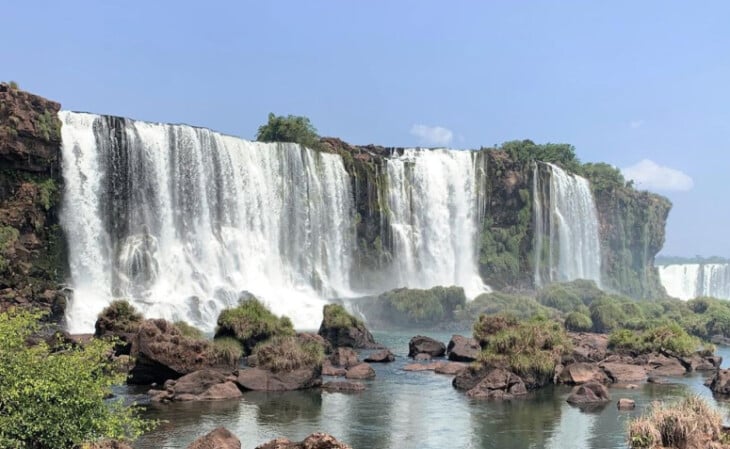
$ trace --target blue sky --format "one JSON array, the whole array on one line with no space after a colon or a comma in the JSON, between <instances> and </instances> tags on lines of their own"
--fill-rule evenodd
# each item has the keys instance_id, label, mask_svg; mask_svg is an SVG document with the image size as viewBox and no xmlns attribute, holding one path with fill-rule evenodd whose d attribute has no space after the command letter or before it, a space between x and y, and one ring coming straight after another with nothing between
<instances>
[{"instance_id":1,"label":"blue sky","mask_svg":"<svg viewBox=\"0 0 730 449\"><path fill-rule=\"evenodd\" d=\"M716 0L697 3L674 1L502 1L498 2L378 1L299 1L224 2L203 6L201 2L81 2L9 2L2 7L0 79L19 81L21 87L61 102L65 109L113 114L154 121L192 123L250 139L269 113L307 115L323 135L334 135L356 144L374 143L403 146L446 144L458 148L486 146L526 137L538 142L565 142L574 144L582 161L604 161L631 171L641 186L668 196L673 202L664 255L730 255L728 192L730 153L730 3Z\"/></svg>"}]
</instances>

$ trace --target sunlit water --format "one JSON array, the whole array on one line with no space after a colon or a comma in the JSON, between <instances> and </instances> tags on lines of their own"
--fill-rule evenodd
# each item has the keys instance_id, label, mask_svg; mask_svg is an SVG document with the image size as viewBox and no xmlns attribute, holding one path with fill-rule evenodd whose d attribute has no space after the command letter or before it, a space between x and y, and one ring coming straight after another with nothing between
<instances>
[{"instance_id":1,"label":"sunlit water","mask_svg":"<svg viewBox=\"0 0 730 449\"><path fill-rule=\"evenodd\" d=\"M398 357L395 363L373 365L378 377L371 381L365 381L368 390L355 394L329 393L317 390L279 393L248 392L242 400L151 405L145 415L168 421L135 443L136 449L185 448L194 439L219 426L225 426L241 439L243 448L251 448L281 435L297 441L316 431L328 432L357 449L452 448L539 449L599 449L626 448L627 428L630 418L640 415L654 400L672 400L694 392L707 398L727 413L730 407L714 400L708 388L703 386L704 376L699 373L672 379L669 385L642 384L638 390L610 389L612 401L604 407L585 411L567 404L568 387L546 388L524 399L501 403L471 400L451 386L452 377L428 372L406 372L401 369L410 361L406 358L408 341L414 332L376 334L377 339L391 348ZM616 402L621 397L634 399L638 407L633 412L617 411ZM730 354L727 347L718 351L727 360ZM429 334L446 341L450 336Z\"/></svg>"}]
</instances>

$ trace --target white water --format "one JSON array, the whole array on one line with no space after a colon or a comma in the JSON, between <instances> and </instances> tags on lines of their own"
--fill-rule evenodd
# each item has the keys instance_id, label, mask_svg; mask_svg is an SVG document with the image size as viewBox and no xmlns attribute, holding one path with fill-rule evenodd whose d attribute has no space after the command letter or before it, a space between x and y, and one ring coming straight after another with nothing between
<instances>
[{"instance_id":1,"label":"white water","mask_svg":"<svg viewBox=\"0 0 730 449\"><path fill-rule=\"evenodd\" d=\"M538 286L545 282L561 282L582 279L594 280L600 287L601 281L601 254L599 236L599 228L597 212L589 182L584 178L573 174L569 174L556 165L540 163L549 170L549 205L541 204L541 179L538 175L540 167L535 168L534 174L535 178L533 186L534 208L536 216L535 248L540 249L543 245L543 237L549 238L547 262L539 250L535 252L535 281ZM548 223L547 236L544 227L544 222Z\"/></svg>"},{"instance_id":2,"label":"white water","mask_svg":"<svg viewBox=\"0 0 730 449\"><path fill-rule=\"evenodd\" d=\"M711 263L709 264L674 264L658 266L659 275L662 284L670 296L685 300L703 296L709 296L724 299L730 299L730 264L723 264Z\"/></svg>"},{"instance_id":3,"label":"white water","mask_svg":"<svg viewBox=\"0 0 730 449\"><path fill-rule=\"evenodd\" d=\"M472 298L487 290L478 273L476 236L477 232L477 217L481 208L477 203L477 198L482 197L476 174L477 157L475 152L442 149L434 150L406 149L401 156L395 156L387 160L388 200L390 224L393 237L393 282L397 287L428 288L438 285L455 285L463 287L467 296Z\"/></svg>"},{"instance_id":4,"label":"white water","mask_svg":"<svg viewBox=\"0 0 730 449\"><path fill-rule=\"evenodd\" d=\"M251 142L188 126L156 124L84 114L61 112L65 187L62 223L68 237L70 265L74 295L66 313L70 332L90 332L99 311L114 297L126 297L147 316L186 321L210 331L221 309L236 304L240 293L246 290L260 297L277 314L287 314L298 328L315 328L319 325L325 297L348 295L354 233L351 185L339 156L315 152L293 144L267 144Z\"/></svg>"}]
</instances>

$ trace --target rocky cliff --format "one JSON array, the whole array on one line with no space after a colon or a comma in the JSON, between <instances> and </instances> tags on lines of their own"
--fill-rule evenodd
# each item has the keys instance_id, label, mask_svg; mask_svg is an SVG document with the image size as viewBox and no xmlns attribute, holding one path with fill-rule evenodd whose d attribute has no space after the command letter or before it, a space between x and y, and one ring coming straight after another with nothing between
<instances>
[{"instance_id":1,"label":"rocky cliff","mask_svg":"<svg viewBox=\"0 0 730 449\"><path fill-rule=\"evenodd\" d=\"M62 317L65 306L65 298L58 288L65 276L65 258L63 234L58 221L61 185L60 154L61 135L57 114L60 104L20 90L13 84L0 83L0 311L12 306L27 306L32 304L50 313L50 319L58 320Z\"/></svg>"}]
</instances>

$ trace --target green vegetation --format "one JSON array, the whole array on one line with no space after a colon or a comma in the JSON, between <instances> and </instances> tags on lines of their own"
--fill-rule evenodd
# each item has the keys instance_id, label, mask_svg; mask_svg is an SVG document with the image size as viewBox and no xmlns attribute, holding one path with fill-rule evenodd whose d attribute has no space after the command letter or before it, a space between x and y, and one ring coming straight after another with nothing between
<instances>
[{"instance_id":1,"label":"green vegetation","mask_svg":"<svg viewBox=\"0 0 730 449\"><path fill-rule=\"evenodd\" d=\"M61 137L60 130L61 132L61 125L59 119L54 114L47 110L42 113L44 114L39 115L36 123L37 127L40 132L42 137L46 140L60 141Z\"/></svg>"},{"instance_id":2,"label":"green vegetation","mask_svg":"<svg viewBox=\"0 0 730 449\"><path fill-rule=\"evenodd\" d=\"M496 292L485 293L478 296L472 301L468 302L464 307L457 310L456 317L462 321L473 322L475 318L483 314L491 315L498 314L506 314L521 319L529 319L535 317L557 317L559 312L548 307L546 307L537 302L535 298L530 296L494 291Z\"/></svg>"},{"instance_id":3,"label":"green vegetation","mask_svg":"<svg viewBox=\"0 0 730 449\"><path fill-rule=\"evenodd\" d=\"M571 312L566 316L565 321L565 328L570 331L579 332L587 332L591 331L593 327L593 323L590 317L580 312Z\"/></svg>"},{"instance_id":4,"label":"green vegetation","mask_svg":"<svg viewBox=\"0 0 730 449\"><path fill-rule=\"evenodd\" d=\"M577 173L590 181L592 189L596 192L610 191L617 188L630 187L633 185L631 182L627 184L619 169L609 164L603 163L586 163L581 166Z\"/></svg>"},{"instance_id":5,"label":"green vegetation","mask_svg":"<svg viewBox=\"0 0 730 449\"><path fill-rule=\"evenodd\" d=\"M0 447L7 448L59 449L76 448L85 443L107 438L116 439L133 439L152 427L154 423L140 419L136 408L125 406L121 400L108 401L112 385L124 383L124 374L116 374L109 356L113 343L95 339L83 349L68 347L61 351L52 352L44 342L31 347L26 346L26 340L37 328L38 315L26 312L12 311L0 313L0 433Z\"/></svg>"},{"instance_id":6,"label":"green vegetation","mask_svg":"<svg viewBox=\"0 0 730 449\"><path fill-rule=\"evenodd\" d=\"M8 82L10 89L15 90L19 90L19 86L17 82L12 80Z\"/></svg>"},{"instance_id":7,"label":"green vegetation","mask_svg":"<svg viewBox=\"0 0 730 449\"><path fill-rule=\"evenodd\" d=\"M324 357L324 351L322 345L314 341L302 341L294 336L278 336L257 345L254 349L252 355L256 358L257 366L276 372L283 371L290 371L302 368L314 368L322 365Z\"/></svg>"},{"instance_id":8,"label":"green vegetation","mask_svg":"<svg viewBox=\"0 0 730 449\"><path fill-rule=\"evenodd\" d=\"M700 346L700 342L698 338L690 336L679 324L668 324L666 325L652 327L639 332L626 329L622 329L615 331L610 335L609 342L609 347L616 350L630 352L636 354L640 354L652 352L668 351L681 356L687 356L698 350Z\"/></svg>"},{"instance_id":9,"label":"green vegetation","mask_svg":"<svg viewBox=\"0 0 730 449\"><path fill-rule=\"evenodd\" d=\"M180 331L183 336L194 339L198 340L206 338L203 331L188 323L184 321L175 321L174 324L176 328Z\"/></svg>"},{"instance_id":10,"label":"green vegetation","mask_svg":"<svg viewBox=\"0 0 730 449\"><path fill-rule=\"evenodd\" d=\"M384 293L378 297L379 304L382 309L382 317L389 322L396 324L409 325L435 325L446 321L453 320L455 309L464 307L466 303L463 287L434 287L427 290L401 288Z\"/></svg>"},{"instance_id":11,"label":"green vegetation","mask_svg":"<svg viewBox=\"0 0 730 449\"><path fill-rule=\"evenodd\" d=\"M308 118L294 115L280 116L270 113L268 116L268 122L258 128L256 139L257 141L266 142L292 142L300 144L308 148L320 150L323 148L316 130Z\"/></svg>"},{"instance_id":12,"label":"green vegetation","mask_svg":"<svg viewBox=\"0 0 730 449\"><path fill-rule=\"evenodd\" d=\"M221 337L213 340L213 345L212 350L215 358L218 362L235 368L238 367L239 362L243 355L243 347L239 341L232 337Z\"/></svg>"},{"instance_id":13,"label":"green vegetation","mask_svg":"<svg viewBox=\"0 0 730 449\"><path fill-rule=\"evenodd\" d=\"M544 319L535 319L523 322L515 322L508 319L492 320L487 327L487 319L480 318L478 325L479 335L475 326L475 337L481 342L483 349L478 358L478 362L490 366L507 368L521 376L530 376L542 380L537 383L544 383L552 377L554 370L562 355L567 353L570 349L570 342L562 326L558 322Z\"/></svg>"},{"instance_id":14,"label":"green vegetation","mask_svg":"<svg viewBox=\"0 0 730 449\"><path fill-rule=\"evenodd\" d=\"M651 449L720 448L729 443L728 436L723 430L723 419L722 414L703 399L698 396L689 396L674 404L668 405L656 402L652 406L648 414L631 421L629 429L629 444L632 449Z\"/></svg>"},{"instance_id":15,"label":"green vegetation","mask_svg":"<svg viewBox=\"0 0 730 449\"><path fill-rule=\"evenodd\" d=\"M215 338L224 337L234 337L242 344L246 354L250 354L254 347L259 343L275 336L292 336L295 332L289 317L278 317L268 310L255 296L240 301L237 307L223 310L218 318Z\"/></svg>"},{"instance_id":16,"label":"green vegetation","mask_svg":"<svg viewBox=\"0 0 730 449\"><path fill-rule=\"evenodd\" d=\"M573 172L579 172L580 168L580 162L575 153L575 149L572 145L566 144L536 144L530 140L522 140L520 141L511 141L503 143L499 148L507 153L512 160L528 164L534 161L548 162L557 164L564 168Z\"/></svg>"},{"instance_id":17,"label":"green vegetation","mask_svg":"<svg viewBox=\"0 0 730 449\"><path fill-rule=\"evenodd\" d=\"M328 328L345 328L359 326L363 325L362 321L355 317L349 314L343 306L339 304L328 304L324 306L323 313L323 325Z\"/></svg>"},{"instance_id":18,"label":"green vegetation","mask_svg":"<svg viewBox=\"0 0 730 449\"><path fill-rule=\"evenodd\" d=\"M109 333L115 334L124 333L136 333L144 318L142 314L132 305L125 299L115 299L106 307L100 313L95 324L95 336L99 337Z\"/></svg>"},{"instance_id":19,"label":"green vegetation","mask_svg":"<svg viewBox=\"0 0 730 449\"><path fill-rule=\"evenodd\" d=\"M0 273L4 272L8 267L8 261L6 258L8 253L12 248L19 236L18 230L13 227L7 226L0 226Z\"/></svg>"}]
</instances>

